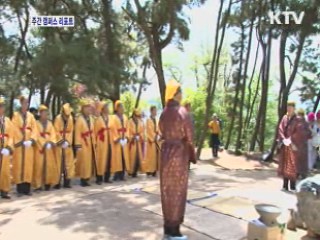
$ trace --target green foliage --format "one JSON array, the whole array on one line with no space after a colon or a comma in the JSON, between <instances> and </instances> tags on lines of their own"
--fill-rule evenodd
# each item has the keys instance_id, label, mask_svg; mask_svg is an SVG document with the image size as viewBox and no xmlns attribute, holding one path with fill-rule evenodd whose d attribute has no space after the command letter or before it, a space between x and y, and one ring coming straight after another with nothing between
<instances>
[{"instance_id":1,"label":"green foliage","mask_svg":"<svg viewBox=\"0 0 320 240\"><path fill-rule=\"evenodd\" d=\"M135 109L136 97L131 91L125 91L121 96L120 100L122 101L125 111L125 115L129 117L131 117L132 114L134 109ZM142 100L141 99L138 108L145 111L148 110L149 105L146 101Z\"/></svg>"},{"instance_id":2,"label":"green foliage","mask_svg":"<svg viewBox=\"0 0 320 240\"><path fill-rule=\"evenodd\" d=\"M122 94L120 99L122 102L124 107L125 113L126 116L131 117L132 114L135 106L135 95L131 92L127 91Z\"/></svg>"}]
</instances>

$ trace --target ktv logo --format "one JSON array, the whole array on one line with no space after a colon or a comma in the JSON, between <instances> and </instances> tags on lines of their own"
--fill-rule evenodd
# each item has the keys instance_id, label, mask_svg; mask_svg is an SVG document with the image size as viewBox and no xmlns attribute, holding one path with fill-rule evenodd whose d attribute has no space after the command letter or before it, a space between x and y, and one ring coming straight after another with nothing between
<instances>
[{"instance_id":1,"label":"ktv logo","mask_svg":"<svg viewBox=\"0 0 320 240\"><path fill-rule=\"evenodd\" d=\"M284 24L286 25L294 23L299 25L302 24L303 19L305 14L305 12L301 12L299 13L292 11L287 11L277 12L269 11L268 13L270 24L276 24L280 25Z\"/></svg>"}]
</instances>

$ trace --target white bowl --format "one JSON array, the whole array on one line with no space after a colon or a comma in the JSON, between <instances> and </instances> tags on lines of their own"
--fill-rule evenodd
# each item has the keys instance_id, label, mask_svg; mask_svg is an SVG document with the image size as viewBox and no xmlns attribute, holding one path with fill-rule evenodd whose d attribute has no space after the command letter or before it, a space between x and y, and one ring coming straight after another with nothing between
<instances>
[{"instance_id":1,"label":"white bowl","mask_svg":"<svg viewBox=\"0 0 320 240\"><path fill-rule=\"evenodd\" d=\"M255 205L255 207L256 210L260 216L260 218L259 220L263 223L268 226L271 226L277 224L277 218L279 217L281 213L281 209L278 207L274 205L266 204L259 204Z\"/></svg>"}]
</instances>

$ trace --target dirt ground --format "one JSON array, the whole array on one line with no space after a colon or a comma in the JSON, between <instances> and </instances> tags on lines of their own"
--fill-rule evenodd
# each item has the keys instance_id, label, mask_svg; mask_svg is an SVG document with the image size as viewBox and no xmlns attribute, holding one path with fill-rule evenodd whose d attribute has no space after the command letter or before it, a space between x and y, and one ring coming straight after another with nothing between
<instances>
[{"instance_id":1,"label":"dirt ground","mask_svg":"<svg viewBox=\"0 0 320 240\"><path fill-rule=\"evenodd\" d=\"M0 201L0 240L45 239L82 240L98 240L102 239L117 240L158 240L162 238L162 221L159 189L159 180L142 175L136 180L129 179L125 182L99 186L93 184L91 187L85 188L76 185L70 190L64 190L36 193L31 197L14 198L10 201ZM275 204L284 210L283 219L287 218L287 209L296 207L296 198L293 194L281 192L281 180L276 176L275 165L263 165L257 161L249 161L242 157L236 157L225 152L221 153L220 157L214 160L210 158L210 150L205 150L202 155L202 160L196 165L192 165L190 176L189 192L195 199L197 194L209 194L222 198L243 199L257 203L264 203ZM248 220L243 219L220 212L219 208L215 211L199 206L197 201L192 201L187 204L185 221L182 230L191 240L207 240L211 239L228 240L245 240L247 235ZM289 240L304 239L305 231L294 232L286 231L284 238ZM154 189L149 191L145 189Z\"/></svg>"}]
</instances>

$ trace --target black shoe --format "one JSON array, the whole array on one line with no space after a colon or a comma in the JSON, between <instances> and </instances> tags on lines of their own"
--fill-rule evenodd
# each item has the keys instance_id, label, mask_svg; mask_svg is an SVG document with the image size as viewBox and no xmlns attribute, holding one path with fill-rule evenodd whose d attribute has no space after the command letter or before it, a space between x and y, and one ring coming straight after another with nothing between
<instances>
[{"instance_id":1,"label":"black shoe","mask_svg":"<svg viewBox=\"0 0 320 240\"><path fill-rule=\"evenodd\" d=\"M41 192L42 191L42 187L34 189L35 192Z\"/></svg>"},{"instance_id":2,"label":"black shoe","mask_svg":"<svg viewBox=\"0 0 320 240\"><path fill-rule=\"evenodd\" d=\"M102 185L103 179L103 177L101 176L97 176L96 179L96 184L98 185Z\"/></svg>"},{"instance_id":3,"label":"black shoe","mask_svg":"<svg viewBox=\"0 0 320 240\"><path fill-rule=\"evenodd\" d=\"M69 179L65 179L64 183L63 188L72 188L71 185L71 180Z\"/></svg>"},{"instance_id":4,"label":"black shoe","mask_svg":"<svg viewBox=\"0 0 320 240\"><path fill-rule=\"evenodd\" d=\"M104 176L103 181L105 183L110 183L110 174L106 173Z\"/></svg>"},{"instance_id":5,"label":"black shoe","mask_svg":"<svg viewBox=\"0 0 320 240\"><path fill-rule=\"evenodd\" d=\"M51 185L50 184L46 184L45 187L45 191L49 191L51 187Z\"/></svg>"},{"instance_id":6,"label":"black shoe","mask_svg":"<svg viewBox=\"0 0 320 240\"><path fill-rule=\"evenodd\" d=\"M30 196L32 196L32 193L31 192L27 192L23 195Z\"/></svg>"},{"instance_id":7,"label":"black shoe","mask_svg":"<svg viewBox=\"0 0 320 240\"><path fill-rule=\"evenodd\" d=\"M89 180L81 179L81 184L80 184L82 187L86 187L91 186L88 182L88 181Z\"/></svg>"},{"instance_id":8,"label":"black shoe","mask_svg":"<svg viewBox=\"0 0 320 240\"><path fill-rule=\"evenodd\" d=\"M11 199L11 197L7 194L9 193L3 192L1 194L1 198L4 199Z\"/></svg>"},{"instance_id":9,"label":"black shoe","mask_svg":"<svg viewBox=\"0 0 320 240\"><path fill-rule=\"evenodd\" d=\"M157 172L155 172L153 173L152 174L153 177L157 177Z\"/></svg>"},{"instance_id":10,"label":"black shoe","mask_svg":"<svg viewBox=\"0 0 320 240\"><path fill-rule=\"evenodd\" d=\"M60 189L61 188L61 184L57 184L52 188L56 189Z\"/></svg>"},{"instance_id":11,"label":"black shoe","mask_svg":"<svg viewBox=\"0 0 320 240\"><path fill-rule=\"evenodd\" d=\"M180 231L180 226L177 226L173 228L172 227L172 231L169 235L172 237L182 237L183 236Z\"/></svg>"},{"instance_id":12,"label":"black shoe","mask_svg":"<svg viewBox=\"0 0 320 240\"><path fill-rule=\"evenodd\" d=\"M132 178L137 178L137 174L132 174Z\"/></svg>"}]
</instances>

